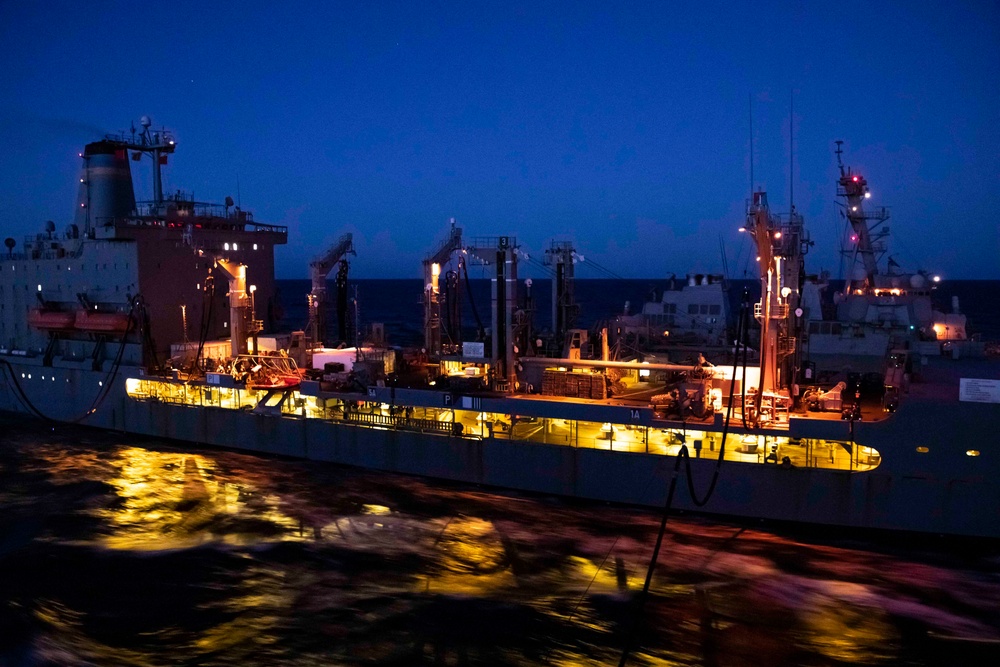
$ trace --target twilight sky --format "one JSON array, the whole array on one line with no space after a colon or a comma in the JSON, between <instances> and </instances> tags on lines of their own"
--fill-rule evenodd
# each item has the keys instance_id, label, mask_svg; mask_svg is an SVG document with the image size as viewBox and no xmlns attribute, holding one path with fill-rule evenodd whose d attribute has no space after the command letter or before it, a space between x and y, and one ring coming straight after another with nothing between
<instances>
[{"instance_id":1,"label":"twilight sky","mask_svg":"<svg viewBox=\"0 0 1000 667\"><path fill-rule=\"evenodd\" d=\"M952 278L1000 278L1000 5L994 2L566 2L132 2L4 0L0 9L0 235L20 239L54 220L60 230L71 220L82 146L145 116L174 131L179 147L165 173L165 189L192 191L200 202L238 196L258 221L289 225L289 245L277 250L279 278L307 277L308 261L345 231L353 232L359 256L351 263L354 277L420 277L420 260L445 236L450 216L471 236L511 234L536 259L552 239L571 240L586 258L577 276L604 277L594 264L627 278L721 270L720 234L734 277L748 269L749 243L738 232L750 186L749 99L753 100L754 183L767 190L774 211L789 209L789 99L794 94L794 199L816 243L807 260L808 270L838 272L843 223L836 208L834 139L845 140L845 161L869 178L873 204L891 206L891 253L904 269L925 269ZM148 173L137 179L139 199L150 199Z\"/></svg>"}]
</instances>

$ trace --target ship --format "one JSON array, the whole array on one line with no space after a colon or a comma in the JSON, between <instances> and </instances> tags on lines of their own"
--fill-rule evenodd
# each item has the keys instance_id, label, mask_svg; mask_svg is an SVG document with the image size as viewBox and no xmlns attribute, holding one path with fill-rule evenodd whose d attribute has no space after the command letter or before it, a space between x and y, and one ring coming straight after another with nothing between
<instances>
[{"instance_id":1,"label":"ship","mask_svg":"<svg viewBox=\"0 0 1000 667\"><path fill-rule=\"evenodd\" d=\"M727 281L723 274L688 274L684 281L678 281L675 274L671 274L667 288L658 293L654 289L640 311L634 314L630 313L631 303L626 303L624 313L616 317L612 323L612 337L617 348L619 357L663 354L695 358L700 354L710 358L723 357L733 349L733 341Z\"/></svg>"},{"instance_id":2,"label":"ship","mask_svg":"<svg viewBox=\"0 0 1000 667\"><path fill-rule=\"evenodd\" d=\"M1000 363L966 342L936 335L933 314L928 328L893 320L877 354L878 382L859 382L851 366L846 380L822 384L808 352L835 323L811 314L804 261L808 244L801 216L772 214L765 192L752 192L743 228L757 246L761 300L740 305L735 337L746 341L751 321L759 324L757 359L750 362L744 345L731 364L614 361L601 344L585 355L579 346L546 344L530 326L529 283L518 280L518 260L526 256L513 235L465 238L457 226L424 264L424 346L412 353L390 346L379 329L347 348L343 322L328 348L326 277L337 266L337 313L343 310L350 236L346 235L310 264L309 324L302 330L282 334L274 270L274 248L287 242L287 228L258 222L227 197L224 204L202 203L179 191L163 193L161 168L177 149L173 134L143 118L139 127L86 145L73 221L60 233L53 222L20 243L9 238L0 265L0 409L51 420L211 446L300 458L519 492L661 508L723 517L834 529L883 531L994 539L1000 537L1000 453L994 445L1000 422ZM481 263L491 274L490 324L467 341L455 323L457 272L442 270L455 259ZM924 285L869 273L849 293L879 308L924 297ZM552 247L555 330L572 342L571 248ZM131 164L152 163L152 200L136 201ZM861 176L845 169L840 188L855 187ZM847 199L850 206L864 207L864 185ZM854 330L879 329L877 317Z\"/></svg>"}]
</instances>

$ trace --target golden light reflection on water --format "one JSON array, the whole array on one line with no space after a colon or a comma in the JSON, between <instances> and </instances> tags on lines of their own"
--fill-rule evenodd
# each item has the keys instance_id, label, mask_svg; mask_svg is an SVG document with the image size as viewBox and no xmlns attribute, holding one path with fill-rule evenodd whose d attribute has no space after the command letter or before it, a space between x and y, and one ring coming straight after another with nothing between
<instances>
[{"instance_id":1,"label":"golden light reflection on water","mask_svg":"<svg viewBox=\"0 0 1000 667\"><path fill-rule=\"evenodd\" d=\"M436 540L436 556L430 570L420 588L424 592L455 594L483 597L496 596L515 587L517 583L513 573L503 543L492 522L472 517L456 517L447 522Z\"/></svg>"},{"instance_id":2,"label":"golden light reflection on water","mask_svg":"<svg viewBox=\"0 0 1000 667\"><path fill-rule=\"evenodd\" d=\"M133 667L155 667L156 663L155 658L140 651L108 646L89 637L82 627L83 613L73 610L54 600L43 599L37 601L34 610L34 615L37 620L58 632L58 640L52 636L39 638L37 656L42 664L69 664L76 665L95 664L74 658L76 656L86 656L91 660L106 664L129 665Z\"/></svg>"},{"instance_id":3,"label":"golden light reflection on water","mask_svg":"<svg viewBox=\"0 0 1000 667\"><path fill-rule=\"evenodd\" d=\"M151 550L186 548L214 541L236 544L256 543L268 537L261 532L270 533L274 539L289 540L304 539L299 522L280 511L278 498L258 491L244 484L237 485L226 483L217 476L214 462L208 457L195 454L154 451L135 447L121 449L110 463L117 474L107 480L120 501L94 512L107 523L109 531L102 539L104 546L114 549ZM253 520L252 529L244 530L239 521Z\"/></svg>"},{"instance_id":4,"label":"golden light reflection on water","mask_svg":"<svg viewBox=\"0 0 1000 667\"><path fill-rule=\"evenodd\" d=\"M799 613L799 621L804 629L798 641L812 651L844 663L868 663L891 659L895 652L899 637L883 610L871 606L852 604L842 597L830 597L823 595L815 595L805 602Z\"/></svg>"},{"instance_id":5,"label":"golden light reflection on water","mask_svg":"<svg viewBox=\"0 0 1000 667\"><path fill-rule=\"evenodd\" d=\"M466 645L471 652L509 642L512 664L537 664L515 658L521 637L498 627L455 637L450 626L465 623L468 609L506 610L537 634L548 664L584 666L616 663L622 631L647 567L656 519L639 517L644 526L619 539L615 517L595 527L596 512L579 512L476 496L451 495L410 482L398 482L407 492L394 497L380 481L341 486L320 475L310 479L301 466L232 454L155 451L115 444L99 448L39 444L24 471L44 471L57 492L39 486L40 495L65 493L67 510L89 517L72 536L88 530L85 541L66 539L65 567L93 586L93 574L105 577L103 589L148 590L144 574L180 575L157 589L172 595L174 581L183 589L174 602L177 613L145 616L130 644L115 646L121 608L80 594L59 599L64 590L53 585L48 596L32 597L35 618L61 645L97 664L169 664L159 645L170 645L170 659L188 653L208 659L225 654L225 664L259 664L254 652L288 641L300 659L311 650L335 657L371 655L397 647L396 637L426 637L450 650ZM893 560L893 575L868 553L832 547L800 545L761 533L677 523L660 558L646 615L655 646L637 646L632 664L667 665L699 663L711 643L722 664L759 659L777 664L793 655L842 664L889 663L900 654L899 615L948 628L969 627L986 637L993 625L975 616L993 583L970 584L966 575L943 576L941 568ZM930 600L958 599L947 614L922 611L907 599L927 589ZM115 567L103 568L108 554L97 548L94 561L79 557L95 546L112 548ZM425 619L443 611L453 613L440 627ZM126 552L164 550L163 558ZM48 542L59 542L57 528L45 533ZM412 493L419 503L391 500ZM208 543L228 547L184 551ZM128 565L129 579L121 578L119 565ZM321 649L310 637L325 634ZM77 481L92 485L71 491Z\"/></svg>"}]
</instances>

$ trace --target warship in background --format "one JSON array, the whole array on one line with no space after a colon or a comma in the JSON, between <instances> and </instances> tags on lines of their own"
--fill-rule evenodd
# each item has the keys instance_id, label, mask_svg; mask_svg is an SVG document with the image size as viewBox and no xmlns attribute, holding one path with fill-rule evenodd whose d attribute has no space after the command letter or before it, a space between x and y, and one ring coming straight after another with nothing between
<instances>
[{"instance_id":1,"label":"warship in background","mask_svg":"<svg viewBox=\"0 0 1000 667\"><path fill-rule=\"evenodd\" d=\"M984 356L984 343L980 340L970 340L966 333L966 318L960 311L957 297L953 297L951 314L936 310L932 303L932 293L940 279L925 272L904 272L896 261L888 255L889 211L886 207L865 208L871 196L866 178L844 166L842 159L842 142L838 141L836 153L840 175L836 194L844 200L841 212L849 227L848 248L843 252L849 260L848 278L842 290L833 294L834 316L824 320L815 307L807 313L808 356L819 372L877 373L883 371L885 362L895 350L918 354L936 355L943 352L956 358L961 355ZM813 283L808 287L812 293L822 287ZM885 258L885 269L879 266Z\"/></svg>"},{"instance_id":2,"label":"warship in background","mask_svg":"<svg viewBox=\"0 0 1000 667\"><path fill-rule=\"evenodd\" d=\"M761 300L741 306L735 333L743 341L752 318L760 324L759 358L751 364L745 351L729 365L612 361L605 343L586 347L573 324L573 248L555 243L546 256L554 274L551 336L534 331L529 281L518 281L518 261L527 257L512 235L465 239L456 225L424 265L424 347L412 352L390 347L379 328L347 348L343 316L350 237L346 235L310 264L309 324L301 331L278 335L273 246L287 242L287 228L258 223L229 199L222 206L199 203L181 193L163 195L160 167L176 149L171 134L143 118L139 132L111 136L85 147L75 221L59 235L52 224L18 246L12 238L0 263L0 368L0 409L178 440L545 494L663 507L676 466L688 467L673 508L736 517L806 524L1000 538L1000 454L990 447L1000 420L1000 366L972 343L938 336L935 317L921 319L925 286L892 274L852 284L840 304L862 331L890 331L877 353L879 382L819 384L812 365L826 321L813 317L804 269L807 236L800 215L774 216L763 192L753 192L744 228L758 247ZM457 324L462 271L469 260L492 272L490 322L468 341ZM153 199L136 203L129 164L147 159L153 164ZM338 337L326 348L327 276L337 266ZM863 178L847 169L840 181L850 207L865 192ZM698 496L711 483L710 499Z\"/></svg>"},{"instance_id":3,"label":"warship in background","mask_svg":"<svg viewBox=\"0 0 1000 667\"><path fill-rule=\"evenodd\" d=\"M734 332L726 278L724 274L688 274L685 280L679 282L674 274L670 276L668 287L658 295L654 289L650 299L643 304L640 312L633 314L629 313L631 303L626 303L625 312L614 319L611 325L612 335L618 358L634 357L653 358L696 359L699 353L714 360L730 356L733 348Z\"/></svg>"}]
</instances>

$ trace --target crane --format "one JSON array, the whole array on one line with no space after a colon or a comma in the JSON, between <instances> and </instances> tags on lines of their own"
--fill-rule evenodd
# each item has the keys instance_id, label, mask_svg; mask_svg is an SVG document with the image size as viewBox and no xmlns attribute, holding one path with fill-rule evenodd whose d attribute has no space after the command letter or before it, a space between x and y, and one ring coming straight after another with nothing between
<instances>
[{"instance_id":1,"label":"crane","mask_svg":"<svg viewBox=\"0 0 1000 667\"><path fill-rule=\"evenodd\" d=\"M356 255L353 245L352 233L346 233L339 238L325 253L313 259L310 263L311 291L307 297L309 318L306 328L312 345L322 344L326 337L326 327L327 277L334 267L339 265L337 278L338 298L337 302L338 318L338 338L342 341L346 340L346 285L348 270L347 254Z\"/></svg>"},{"instance_id":2,"label":"crane","mask_svg":"<svg viewBox=\"0 0 1000 667\"><path fill-rule=\"evenodd\" d=\"M439 246L437 250L423 261L424 293L424 323L425 345L426 352L431 355L440 355L442 351L441 318L441 297L439 281L441 266L449 261L453 253L462 249L462 229L456 226L454 217L450 221L450 231L448 236ZM457 332L450 332L453 338L457 338Z\"/></svg>"},{"instance_id":3,"label":"crane","mask_svg":"<svg viewBox=\"0 0 1000 667\"><path fill-rule=\"evenodd\" d=\"M250 335L254 341L254 353L256 353L257 334L262 330L263 322L255 319L252 306L254 286L247 286L246 272L247 266L241 263L230 260L217 253L209 253L214 255L215 267L219 269L227 279L229 284L231 348L231 356L236 357L248 352L247 339Z\"/></svg>"}]
</instances>

